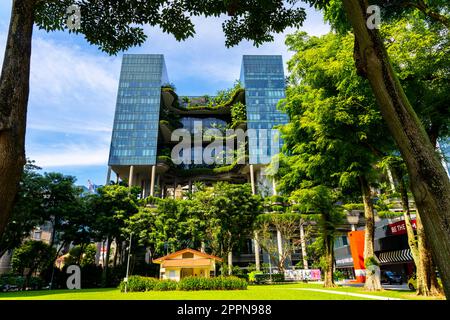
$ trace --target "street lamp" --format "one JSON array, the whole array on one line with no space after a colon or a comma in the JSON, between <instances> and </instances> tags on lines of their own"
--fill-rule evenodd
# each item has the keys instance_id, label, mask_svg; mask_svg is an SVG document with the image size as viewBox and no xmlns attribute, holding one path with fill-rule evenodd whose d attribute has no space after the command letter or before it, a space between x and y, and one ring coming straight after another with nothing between
<instances>
[{"instance_id":1,"label":"street lamp","mask_svg":"<svg viewBox=\"0 0 450 320\"><path fill-rule=\"evenodd\" d=\"M130 235L128 251L127 266L126 272L125 285L125 293L127 293L128 282L129 272L130 259L131 253L132 235L133 234L131 231Z\"/></svg>"}]
</instances>

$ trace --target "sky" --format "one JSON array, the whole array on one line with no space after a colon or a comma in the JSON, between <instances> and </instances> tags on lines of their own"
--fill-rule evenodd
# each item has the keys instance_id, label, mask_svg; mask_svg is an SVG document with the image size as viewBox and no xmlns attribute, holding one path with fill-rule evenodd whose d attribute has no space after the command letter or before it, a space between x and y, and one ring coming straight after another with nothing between
<instances>
[{"instance_id":1,"label":"sky","mask_svg":"<svg viewBox=\"0 0 450 320\"><path fill-rule=\"evenodd\" d=\"M30 82L30 93L27 118L26 155L45 171L50 172L54 171L75 176L79 185L87 185L89 180L98 185L104 184L106 179L107 166L122 54L112 57L89 45L82 37L62 32L47 33L34 28ZM164 54L170 82L174 83L180 95L214 95L218 90L231 87L234 81L239 78L242 54L282 54L285 65L292 55L284 44L285 36L296 31L288 28L283 34L275 35L274 41L256 48L249 42L244 42L233 48L227 49L221 26L221 18L208 18L196 17L193 21L196 26L196 36L183 42L178 42L170 35L164 33L157 28L146 27L147 41L140 47L130 49L125 53L153 53ZM312 35L321 35L329 32L329 26L324 23L321 14L307 7L307 19L301 29ZM2 65L12 0L5 0L0 2L0 62Z\"/></svg>"}]
</instances>

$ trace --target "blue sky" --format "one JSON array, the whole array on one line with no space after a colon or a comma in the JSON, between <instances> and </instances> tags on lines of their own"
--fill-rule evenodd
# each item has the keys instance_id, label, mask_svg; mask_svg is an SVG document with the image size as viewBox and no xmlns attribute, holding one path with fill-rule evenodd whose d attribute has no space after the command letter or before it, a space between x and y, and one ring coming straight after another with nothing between
<instances>
[{"instance_id":1,"label":"blue sky","mask_svg":"<svg viewBox=\"0 0 450 320\"><path fill-rule=\"evenodd\" d=\"M76 176L80 185L87 185L88 178L96 184L105 184L107 164L121 59L122 54L110 57L87 43L82 37L60 32L46 33L36 29L34 32L31 71L30 96L28 110L26 145L26 155L46 171L56 171ZM212 95L218 90L230 87L239 76L242 54L282 54L285 63L291 56L284 44L285 35L296 31L291 29L282 34L276 35L274 42L265 44L259 48L253 47L250 42L243 42L239 46L229 49L224 46L224 38L221 27L221 18L204 18L198 17L193 20L196 25L196 36L184 42L178 42L170 35L165 34L156 28L147 28L149 38L143 46L131 49L126 53L157 53L164 54L170 80L176 85L178 93L182 95ZM329 31L329 27L324 24L321 14L311 9L307 9L308 17L302 29L312 35L320 35ZM0 62L2 64L12 0L0 2Z\"/></svg>"}]
</instances>

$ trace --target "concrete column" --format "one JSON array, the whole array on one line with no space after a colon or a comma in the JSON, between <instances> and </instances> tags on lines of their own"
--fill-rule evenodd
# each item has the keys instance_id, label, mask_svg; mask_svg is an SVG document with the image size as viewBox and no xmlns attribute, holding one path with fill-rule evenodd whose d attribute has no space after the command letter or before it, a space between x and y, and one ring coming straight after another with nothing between
<instances>
[{"instance_id":1,"label":"concrete column","mask_svg":"<svg viewBox=\"0 0 450 320\"><path fill-rule=\"evenodd\" d=\"M249 167L250 169L250 179L252 191L252 192L255 196L256 192L255 179L254 172L254 168L252 164L251 163Z\"/></svg>"},{"instance_id":2,"label":"concrete column","mask_svg":"<svg viewBox=\"0 0 450 320\"><path fill-rule=\"evenodd\" d=\"M283 241L281 233L277 228L277 240L278 252L279 260L281 260L283 253L282 241Z\"/></svg>"},{"instance_id":3,"label":"concrete column","mask_svg":"<svg viewBox=\"0 0 450 320\"><path fill-rule=\"evenodd\" d=\"M133 186L134 180L134 166L132 166L134 165L130 166L129 175L129 187L131 188Z\"/></svg>"},{"instance_id":4,"label":"concrete column","mask_svg":"<svg viewBox=\"0 0 450 320\"><path fill-rule=\"evenodd\" d=\"M151 171L150 189L150 196L154 196L155 177L156 171L156 167L157 166L153 165Z\"/></svg>"},{"instance_id":5,"label":"concrete column","mask_svg":"<svg viewBox=\"0 0 450 320\"><path fill-rule=\"evenodd\" d=\"M165 182L162 182L161 187L161 198L165 198L166 196L166 189Z\"/></svg>"},{"instance_id":6,"label":"concrete column","mask_svg":"<svg viewBox=\"0 0 450 320\"><path fill-rule=\"evenodd\" d=\"M173 187L173 198L176 199L176 194L177 184L177 180L175 179Z\"/></svg>"},{"instance_id":7,"label":"concrete column","mask_svg":"<svg viewBox=\"0 0 450 320\"><path fill-rule=\"evenodd\" d=\"M387 173L391 188L392 191L395 191L395 185L392 173L390 169L391 168L387 168Z\"/></svg>"},{"instance_id":8,"label":"concrete column","mask_svg":"<svg viewBox=\"0 0 450 320\"><path fill-rule=\"evenodd\" d=\"M231 251L229 252L228 253L228 275L231 275L232 273L232 268L233 264L232 259L232 251Z\"/></svg>"},{"instance_id":9,"label":"concrete column","mask_svg":"<svg viewBox=\"0 0 450 320\"><path fill-rule=\"evenodd\" d=\"M156 185L159 189L159 195L160 195L162 191L161 190L161 174L157 174L159 175L156 175L156 180L155 187ZM156 196L156 192L154 192L155 194Z\"/></svg>"},{"instance_id":10,"label":"concrete column","mask_svg":"<svg viewBox=\"0 0 450 320\"><path fill-rule=\"evenodd\" d=\"M276 185L276 181L274 177L272 180L273 195L277 195Z\"/></svg>"},{"instance_id":11,"label":"concrete column","mask_svg":"<svg viewBox=\"0 0 450 320\"><path fill-rule=\"evenodd\" d=\"M111 176L111 166L108 166L107 176L106 181L106 185L109 185L110 184Z\"/></svg>"},{"instance_id":12,"label":"concrete column","mask_svg":"<svg viewBox=\"0 0 450 320\"><path fill-rule=\"evenodd\" d=\"M260 250L258 233L255 230L254 234L254 238L253 240L254 244L255 256L255 261L256 271L260 271L261 269L260 254Z\"/></svg>"},{"instance_id":13,"label":"concrete column","mask_svg":"<svg viewBox=\"0 0 450 320\"><path fill-rule=\"evenodd\" d=\"M300 238L302 254L303 265L304 269L308 269L308 265L306 247L306 243L304 231L303 225L304 224L300 223Z\"/></svg>"},{"instance_id":14,"label":"concrete column","mask_svg":"<svg viewBox=\"0 0 450 320\"><path fill-rule=\"evenodd\" d=\"M255 260L256 270L260 272L261 267L260 258L260 252L259 241L258 237L257 232L254 232L254 237L255 255ZM250 165L250 179L252 191L252 195L256 195L256 188L255 183L254 170L253 165Z\"/></svg>"}]
</instances>

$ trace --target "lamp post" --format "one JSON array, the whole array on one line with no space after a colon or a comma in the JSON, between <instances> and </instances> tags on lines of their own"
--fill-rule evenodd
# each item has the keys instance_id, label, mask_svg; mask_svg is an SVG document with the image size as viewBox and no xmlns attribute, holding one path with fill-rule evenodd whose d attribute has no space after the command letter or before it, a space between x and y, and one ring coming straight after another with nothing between
<instances>
[{"instance_id":1,"label":"lamp post","mask_svg":"<svg viewBox=\"0 0 450 320\"><path fill-rule=\"evenodd\" d=\"M125 293L127 293L128 282L129 272L130 259L131 253L132 235L133 234L131 231L130 236L128 251L127 266L126 272L125 285Z\"/></svg>"}]
</instances>

